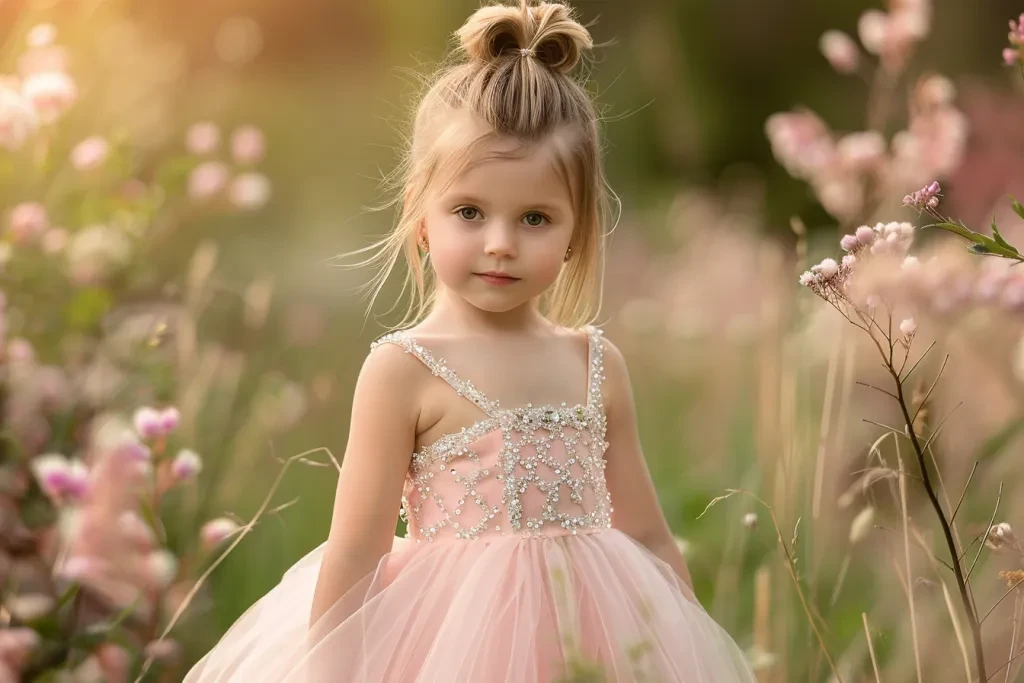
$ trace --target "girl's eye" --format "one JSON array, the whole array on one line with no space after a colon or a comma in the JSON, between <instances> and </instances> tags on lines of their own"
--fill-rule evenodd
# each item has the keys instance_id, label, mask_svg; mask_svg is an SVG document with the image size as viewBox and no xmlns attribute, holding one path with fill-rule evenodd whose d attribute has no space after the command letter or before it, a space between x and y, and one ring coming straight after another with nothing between
<instances>
[{"instance_id":1,"label":"girl's eye","mask_svg":"<svg viewBox=\"0 0 1024 683\"><path fill-rule=\"evenodd\" d=\"M477 214L479 214L479 210L473 207L462 207L455 212L462 218L466 220L474 220Z\"/></svg>"},{"instance_id":2,"label":"girl's eye","mask_svg":"<svg viewBox=\"0 0 1024 683\"><path fill-rule=\"evenodd\" d=\"M534 212L525 215L525 219L528 225L534 227L538 227L544 224L548 220L547 217L540 213Z\"/></svg>"}]
</instances>

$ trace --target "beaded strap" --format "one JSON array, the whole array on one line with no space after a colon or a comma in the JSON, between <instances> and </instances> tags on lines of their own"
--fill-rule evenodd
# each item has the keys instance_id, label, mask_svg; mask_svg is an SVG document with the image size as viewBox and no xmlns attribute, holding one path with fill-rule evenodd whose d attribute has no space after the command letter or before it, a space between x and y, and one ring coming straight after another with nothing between
<instances>
[{"instance_id":1,"label":"beaded strap","mask_svg":"<svg viewBox=\"0 0 1024 683\"><path fill-rule=\"evenodd\" d=\"M474 403L490 417L496 417L500 411L499 401L490 399L469 380L463 380L447 365L447 361L442 358L437 358L427 349L401 331L395 331L384 336L371 343L371 350L377 346L386 343L394 343L404 348L407 353L411 353L427 366L435 376L439 376L451 386L458 393Z\"/></svg>"},{"instance_id":2,"label":"beaded strap","mask_svg":"<svg viewBox=\"0 0 1024 683\"><path fill-rule=\"evenodd\" d=\"M586 328L588 332L588 393L587 400L588 406L603 407L602 393L601 389L605 375L604 374L603 355L604 347L602 341L603 330L589 324Z\"/></svg>"}]
</instances>

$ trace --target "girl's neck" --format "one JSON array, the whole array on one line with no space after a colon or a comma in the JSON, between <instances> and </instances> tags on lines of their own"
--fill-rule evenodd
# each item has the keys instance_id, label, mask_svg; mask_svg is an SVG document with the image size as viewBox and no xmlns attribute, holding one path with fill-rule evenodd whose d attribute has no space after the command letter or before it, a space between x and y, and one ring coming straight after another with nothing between
<instances>
[{"instance_id":1,"label":"girl's neck","mask_svg":"<svg viewBox=\"0 0 1024 683\"><path fill-rule=\"evenodd\" d=\"M440 290L431 311L421 323L419 327L435 331L447 330L458 331L460 335L485 337L529 335L552 330L555 326L540 313L535 302L531 300L511 310L500 312L492 312L479 309L458 296Z\"/></svg>"}]
</instances>

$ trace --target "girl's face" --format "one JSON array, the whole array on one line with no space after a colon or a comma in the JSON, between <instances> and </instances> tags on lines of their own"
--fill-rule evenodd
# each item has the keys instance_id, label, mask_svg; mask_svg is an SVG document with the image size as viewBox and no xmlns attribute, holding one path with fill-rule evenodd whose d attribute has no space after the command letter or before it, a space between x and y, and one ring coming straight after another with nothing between
<instances>
[{"instance_id":1,"label":"girl's face","mask_svg":"<svg viewBox=\"0 0 1024 683\"><path fill-rule=\"evenodd\" d=\"M554 283L560 272L574 230L575 218L568 189L555 168L554 145L544 144L529 146L512 158L492 158L493 154L516 150L520 144L506 140L496 140L484 146L473 164L442 193L431 198L426 207L425 229L432 265L442 285L479 309L497 313L511 310L539 296Z\"/></svg>"}]
</instances>

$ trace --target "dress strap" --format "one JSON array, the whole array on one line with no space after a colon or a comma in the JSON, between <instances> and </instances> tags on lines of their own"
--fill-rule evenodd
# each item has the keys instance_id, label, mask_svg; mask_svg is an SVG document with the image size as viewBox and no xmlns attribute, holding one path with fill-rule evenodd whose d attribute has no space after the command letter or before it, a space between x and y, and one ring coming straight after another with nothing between
<instances>
[{"instance_id":1,"label":"dress strap","mask_svg":"<svg viewBox=\"0 0 1024 683\"><path fill-rule=\"evenodd\" d=\"M605 375L604 374L603 356L604 346L602 340L603 330L593 325L587 325L586 329L588 336L588 392L587 401L589 406L603 407L602 394L601 389Z\"/></svg>"},{"instance_id":2,"label":"dress strap","mask_svg":"<svg viewBox=\"0 0 1024 683\"><path fill-rule=\"evenodd\" d=\"M433 375L440 377L450 385L459 395L463 396L472 402L490 417L496 417L500 409L498 401L490 399L469 380L463 380L449 367L445 359L434 356L429 349L424 347L403 331L399 330L384 335L371 343L371 350L382 344L392 343L402 347L406 352L415 356L429 368Z\"/></svg>"}]
</instances>

